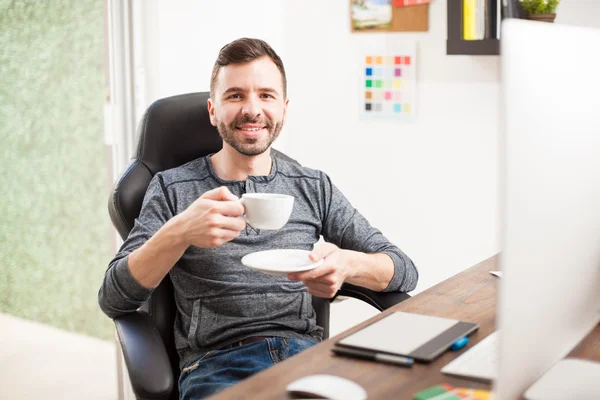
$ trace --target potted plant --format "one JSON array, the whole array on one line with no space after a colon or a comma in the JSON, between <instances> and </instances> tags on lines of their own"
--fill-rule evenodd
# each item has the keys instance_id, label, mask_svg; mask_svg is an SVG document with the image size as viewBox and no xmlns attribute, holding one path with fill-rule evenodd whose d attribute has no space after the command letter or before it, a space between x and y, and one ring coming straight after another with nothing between
<instances>
[{"instance_id":1,"label":"potted plant","mask_svg":"<svg viewBox=\"0 0 600 400\"><path fill-rule=\"evenodd\" d=\"M558 7L560 0L521 0L521 4L524 10L528 15L528 19L545 22L553 23L555 19L556 15L556 8Z\"/></svg>"}]
</instances>

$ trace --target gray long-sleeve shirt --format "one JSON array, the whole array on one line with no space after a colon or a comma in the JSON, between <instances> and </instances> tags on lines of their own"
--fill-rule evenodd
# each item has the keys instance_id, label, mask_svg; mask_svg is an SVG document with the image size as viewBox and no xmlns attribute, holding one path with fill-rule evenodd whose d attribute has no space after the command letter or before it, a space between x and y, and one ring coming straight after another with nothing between
<instances>
[{"instance_id":1,"label":"gray long-sleeve shirt","mask_svg":"<svg viewBox=\"0 0 600 400\"><path fill-rule=\"evenodd\" d=\"M214 248L189 247L169 273L173 284L177 311L174 329L175 342L182 366L197 354L252 336L276 336L288 338L321 338L322 328L316 325L316 319L310 296L301 282L270 276L243 266L240 260L245 255L256 251L274 249L298 249L311 250L321 235L328 241L342 248L368 253L386 253L393 259L395 273L386 291L409 291L415 288L419 276L413 262L397 247L393 245L360 214L331 182L328 176L322 172L297 165L274 156L272 170L269 176L250 176L244 181L226 181L218 178L208 155L171 170L158 173L152 180L146 193L140 215L128 237L115 257L110 263L99 293L99 302L103 311L112 318L135 311L148 299L152 291L140 285L130 273L128 265L128 255L147 241L172 217L182 212L203 193L220 186L225 186L237 196L247 193L260 192L289 194L295 197L293 212L287 224L279 231L255 231L249 226L233 241Z\"/></svg>"}]
</instances>

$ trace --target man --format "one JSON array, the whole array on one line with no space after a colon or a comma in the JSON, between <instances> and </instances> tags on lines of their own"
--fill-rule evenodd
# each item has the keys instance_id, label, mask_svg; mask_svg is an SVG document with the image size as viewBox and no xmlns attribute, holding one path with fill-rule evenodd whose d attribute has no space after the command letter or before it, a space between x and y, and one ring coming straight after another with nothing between
<instances>
[{"instance_id":1,"label":"man","mask_svg":"<svg viewBox=\"0 0 600 400\"><path fill-rule=\"evenodd\" d=\"M322 340L322 328L317 326L310 295L332 298L344 281L379 291L409 291L415 289L418 273L411 260L362 217L323 173L271 156L270 147L281 131L287 113L286 78L282 61L269 45L261 40L243 38L222 47L213 69L208 107L212 124L216 126L224 141L222 150L174 169L158 173L149 185L140 215L128 238L108 268L99 296L100 307L111 318L133 312L145 302L167 273L173 282L177 312L174 333L182 371L179 383L181 399L196 399L215 393ZM276 231L256 231L242 220L244 210L238 199L242 194L252 192L286 193L295 196L294 210L287 225ZM255 251L284 248L312 250L321 234L327 242L310 253L311 261L325 260L320 267L301 273L291 273L286 277L273 277L245 267L239 262L243 256Z\"/></svg>"}]
</instances>

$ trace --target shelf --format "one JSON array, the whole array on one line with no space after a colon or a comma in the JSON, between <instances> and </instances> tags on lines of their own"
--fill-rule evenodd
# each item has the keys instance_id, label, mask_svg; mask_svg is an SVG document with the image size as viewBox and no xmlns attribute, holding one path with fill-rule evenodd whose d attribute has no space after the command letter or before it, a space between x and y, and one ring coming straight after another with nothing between
<instances>
[{"instance_id":1,"label":"shelf","mask_svg":"<svg viewBox=\"0 0 600 400\"><path fill-rule=\"evenodd\" d=\"M462 22L463 10L463 0L448 0L447 18L448 18L447 55L500 55L500 39L469 40L462 40L462 34L463 26Z\"/></svg>"},{"instance_id":2,"label":"shelf","mask_svg":"<svg viewBox=\"0 0 600 400\"><path fill-rule=\"evenodd\" d=\"M500 49L500 40L494 39L474 40L470 41L459 39L447 39L447 55L499 55Z\"/></svg>"}]
</instances>

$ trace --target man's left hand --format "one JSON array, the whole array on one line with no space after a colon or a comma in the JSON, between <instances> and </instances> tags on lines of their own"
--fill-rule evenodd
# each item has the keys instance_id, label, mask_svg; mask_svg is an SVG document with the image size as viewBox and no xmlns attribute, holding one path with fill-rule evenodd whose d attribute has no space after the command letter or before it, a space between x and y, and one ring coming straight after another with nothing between
<instances>
[{"instance_id":1,"label":"man's left hand","mask_svg":"<svg viewBox=\"0 0 600 400\"><path fill-rule=\"evenodd\" d=\"M323 265L309 271L292 273L288 273L288 279L302 281L308 289L308 293L323 298L332 298L337 292L350 274L350 263L349 256L351 252L341 249L330 243L324 243L309 254L310 260L314 262L324 259Z\"/></svg>"}]
</instances>

